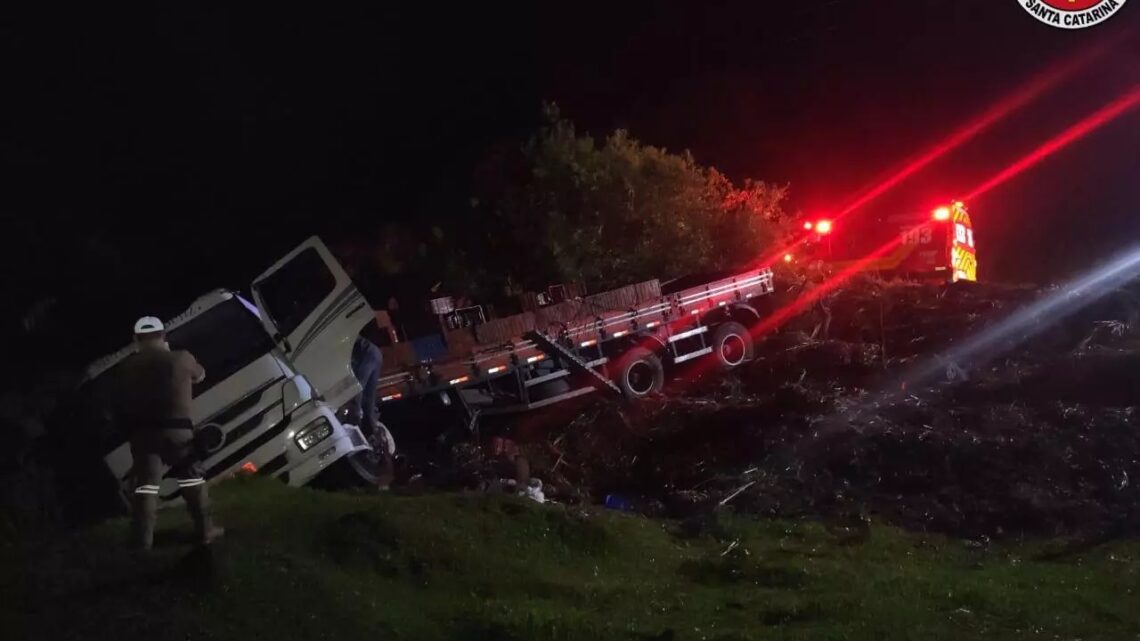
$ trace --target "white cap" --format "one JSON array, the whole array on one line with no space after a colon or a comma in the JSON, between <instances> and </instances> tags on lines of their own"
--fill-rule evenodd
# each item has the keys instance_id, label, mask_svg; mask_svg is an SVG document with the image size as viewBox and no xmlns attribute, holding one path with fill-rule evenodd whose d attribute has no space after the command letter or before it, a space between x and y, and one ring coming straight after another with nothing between
<instances>
[{"instance_id":1,"label":"white cap","mask_svg":"<svg viewBox=\"0 0 1140 641\"><path fill-rule=\"evenodd\" d=\"M139 319L134 326L134 333L137 335L143 335L164 332L164 326L159 318L147 316Z\"/></svg>"}]
</instances>

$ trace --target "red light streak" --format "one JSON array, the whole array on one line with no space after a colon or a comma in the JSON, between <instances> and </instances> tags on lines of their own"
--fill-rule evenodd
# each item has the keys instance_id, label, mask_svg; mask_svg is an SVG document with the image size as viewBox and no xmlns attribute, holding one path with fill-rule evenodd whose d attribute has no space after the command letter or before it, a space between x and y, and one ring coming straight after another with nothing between
<instances>
[{"instance_id":1,"label":"red light streak","mask_svg":"<svg viewBox=\"0 0 1140 641\"><path fill-rule=\"evenodd\" d=\"M836 290L857 274L865 270L870 263L890 253L902 243L902 235L896 235L892 240L871 252L822 283L804 293L788 304L776 310L759 323L748 329L754 340L758 341L768 334L777 330L785 323L806 311L822 297ZM694 379L704 375L715 364L715 359L708 358L694 362L694 368L689 375ZM925 225L930 226L932 222Z\"/></svg>"},{"instance_id":2,"label":"red light streak","mask_svg":"<svg viewBox=\"0 0 1140 641\"><path fill-rule=\"evenodd\" d=\"M784 323L803 312L822 297L837 289L857 274L863 271L869 264L894 250L902 241L901 235L896 235L893 239L860 259L822 283L800 296L789 304L777 310L751 329L752 336L758 339L779 327Z\"/></svg>"},{"instance_id":3,"label":"red light streak","mask_svg":"<svg viewBox=\"0 0 1140 641\"><path fill-rule=\"evenodd\" d=\"M891 176L872 188L866 190L831 219L833 223L869 203L938 159L969 141L1070 78L1118 44L1128 32L1123 32L1120 36L1102 43L1045 70L1038 74L965 125L898 170ZM803 234L789 244L773 251L757 262L759 267L768 267L779 261L783 255L794 250L809 235Z\"/></svg>"},{"instance_id":4,"label":"red light streak","mask_svg":"<svg viewBox=\"0 0 1140 641\"><path fill-rule=\"evenodd\" d=\"M1123 96L1113 101L1054 137L971 191L965 199L971 200L1013 178L1041 162L1057 152L1110 122L1140 104L1140 85Z\"/></svg>"},{"instance_id":5,"label":"red light streak","mask_svg":"<svg viewBox=\"0 0 1140 641\"><path fill-rule=\"evenodd\" d=\"M1115 45L1115 40L1089 50L1039 74L983 113L972 122L967 124L906 165L884 181L866 191L853 202L841 210L837 217L842 217L862 207L949 152L961 146L992 126L1033 101L1076 73Z\"/></svg>"},{"instance_id":6,"label":"red light streak","mask_svg":"<svg viewBox=\"0 0 1140 641\"><path fill-rule=\"evenodd\" d=\"M812 289L805 292L790 303L776 310L761 321L748 329L754 340L758 341L767 335L776 331L787 322L808 310L821 298L838 289L856 275L866 270L871 263L891 253L902 243L902 235L898 234L890 241L869 253ZM704 358L693 362L692 368L688 370L684 378L678 377L677 382L689 383L696 380L708 373L716 364L716 359ZM931 227L935 223L929 222L922 226ZM652 348L651 343L642 346Z\"/></svg>"}]
</instances>

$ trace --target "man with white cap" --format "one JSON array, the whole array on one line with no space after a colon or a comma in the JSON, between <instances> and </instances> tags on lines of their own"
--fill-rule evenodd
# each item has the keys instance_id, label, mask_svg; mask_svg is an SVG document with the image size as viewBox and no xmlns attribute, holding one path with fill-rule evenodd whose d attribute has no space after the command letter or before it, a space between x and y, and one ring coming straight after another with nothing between
<instances>
[{"instance_id":1,"label":"man with white cap","mask_svg":"<svg viewBox=\"0 0 1140 641\"><path fill-rule=\"evenodd\" d=\"M163 323L155 317L143 317L135 323L134 332L137 351L123 363L123 413L131 434L131 452L134 463L135 487L133 499L133 543L144 550L152 547L157 515L159 489L165 467L170 466L170 475L177 481L196 529L199 542L206 545L223 534L223 530L213 526L209 513L208 494L193 445L194 430L191 418L192 386L205 378L205 370L188 351L172 351L167 343Z\"/></svg>"}]
</instances>

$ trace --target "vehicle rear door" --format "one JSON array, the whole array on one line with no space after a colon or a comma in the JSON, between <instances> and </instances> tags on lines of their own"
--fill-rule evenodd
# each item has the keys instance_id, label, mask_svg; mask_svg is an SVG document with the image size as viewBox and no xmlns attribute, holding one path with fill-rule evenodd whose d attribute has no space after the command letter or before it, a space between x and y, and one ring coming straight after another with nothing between
<instances>
[{"instance_id":1,"label":"vehicle rear door","mask_svg":"<svg viewBox=\"0 0 1140 641\"><path fill-rule=\"evenodd\" d=\"M351 356L353 344L360 330L374 318L374 312L340 265L319 238L313 236L284 257L254 281L252 292L266 328L298 372L303 375L330 405L337 409L361 391L351 368Z\"/></svg>"}]
</instances>

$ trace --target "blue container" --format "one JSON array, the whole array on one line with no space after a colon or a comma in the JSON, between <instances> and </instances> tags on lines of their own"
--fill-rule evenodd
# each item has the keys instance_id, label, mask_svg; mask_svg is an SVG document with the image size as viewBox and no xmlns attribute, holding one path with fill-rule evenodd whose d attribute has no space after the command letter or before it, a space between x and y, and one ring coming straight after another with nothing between
<instances>
[{"instance_id":1,"label":"blue container","mask_svg":"<svg viewBox=\"0 0 1140 641\"><path fill-rule=\"evenodd\" d=\"M442 335L437 334L415 338L411 340L413 350L418 361L438 361L447 355L447 349L443 341Z\"/></svg>"},{"instance_id":2,"label":"blue container","mask_svg":"<svg viewBox=\"0 0 1140 641\"><path fill-rule=\"evenodd\" d=\"M622 511L632 511L634 507L631 501L626 497L620 495L610 494L605 497L604 502L604 506L610 509Z\"/></svg>"}]
</instances>

